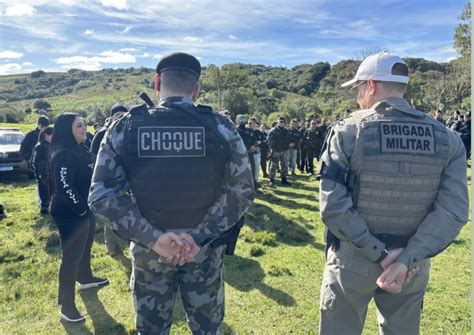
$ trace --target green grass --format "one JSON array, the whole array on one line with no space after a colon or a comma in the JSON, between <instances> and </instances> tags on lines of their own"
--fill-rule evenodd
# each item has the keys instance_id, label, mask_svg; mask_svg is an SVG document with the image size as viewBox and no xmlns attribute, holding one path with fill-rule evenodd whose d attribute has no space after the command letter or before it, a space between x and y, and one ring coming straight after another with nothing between
<instances>
[{"instance_id":1,"label":"green grass","mask_svg":"<svg viewBox=\"0 0 474 335\"><path fill-rule=\"evenodd\" d=\"M225 258L226 295L226 314L223 327L224 334L317 334L319 315L319 295L323 266L323 227L319 218L318 183L303 176L292 178L295 184L290 187L264 187L248 214L236 251L236 256ZM9 217L0 222L0 260L1 280L0 334L135 334L133 302L128 286L130 271L128 251L123 244L124 256L114 259L107 256L102 231L99 226L93 248L92 266L96 274L110 277L111 284L95 292L76 294L79 309L88 313L87 321L82 325L71 326L60 322L56 305L57 277L60 260L59 237L49 217L41 217L37 207L34 183L21 178L0 181L0 202L4 204ZM470 323L471 223L462 230L456 242L446 251L433 260L430 283L426 294L421 326L423 334L470 334ZM189 334L181 304L176 306L173 334ZM371 303L364 334L378 334L374 307Z\"/></svg>"}]
</instances>

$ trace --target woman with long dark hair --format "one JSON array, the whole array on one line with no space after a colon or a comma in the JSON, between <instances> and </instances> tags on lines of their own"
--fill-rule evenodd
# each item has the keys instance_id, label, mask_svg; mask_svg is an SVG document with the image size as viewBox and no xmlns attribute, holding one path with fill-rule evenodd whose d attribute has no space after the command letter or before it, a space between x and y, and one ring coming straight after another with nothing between
<instances>
[{"instance_id":1,"label":"woman with long dark hair","mask_svg":"<svg viewBox=\"0 0 474 335\"><path fill-rule=\"evenodd\" d=\"M40 214L47 214L49 210L50 194L49 165L49 145L51 142L53 130L53 127L48 127L40 131L37 143L33 150L32 157L32 164L35 175L37 181L39 201L40 201Z\"/></svg>"},{"instance_id":2,"label":"woman with long dark hair","mask_svg":"<svg viewBox=\"0 0 474 335\"><path fill-rule=\"evenodd\" d=\"M83 119L76 114L70 113L65 113L56 120L50 148L51 162L52 196L50 208L51 215L59 231L61 243L62 257L59 273L59 283L58 302L61 306L60 316L63 320L71 322L79 322L85 318L77 309L75 303L75 282L79 282L79 289L85 289L105 285L109 282L107 278L94 277L91 270L90 259L95 230L95 219L88 207L87 200L93 169L93 160L89 152L85 150L81 144L86 140L87 129Z\"/></svg>"}]
</instances>

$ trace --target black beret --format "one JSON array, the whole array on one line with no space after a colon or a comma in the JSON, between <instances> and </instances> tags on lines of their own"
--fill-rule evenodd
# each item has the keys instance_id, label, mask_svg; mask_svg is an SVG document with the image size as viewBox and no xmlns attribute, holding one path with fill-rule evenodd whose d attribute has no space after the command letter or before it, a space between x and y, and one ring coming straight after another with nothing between
<instances>
[{"instance_id":1,"label":"black beret","mask_svg":"<svg viewBox=\"0 0 474 335\"><path fill-rule=\"evenodd\" d=\"M123 104L119 102L115 104L111 107L110 114L112 117L115 113L119 112L123 112L127 113L128 111L127 107Z\"/></svg>"},{"instance_id":2,"label":"black beret","mask_svg":"<svg viewBox=\"0 0 474 335\"><path fill-rule=\"evenodd\" d=\"M199 61L193 56L189 54L183 53L173 53L161 59L157 65L156 72L160 74L165 71L170 70L181 70L189 72L195 74L199 79L201 72L201 66Z\"/></svg>"}]
</instances>

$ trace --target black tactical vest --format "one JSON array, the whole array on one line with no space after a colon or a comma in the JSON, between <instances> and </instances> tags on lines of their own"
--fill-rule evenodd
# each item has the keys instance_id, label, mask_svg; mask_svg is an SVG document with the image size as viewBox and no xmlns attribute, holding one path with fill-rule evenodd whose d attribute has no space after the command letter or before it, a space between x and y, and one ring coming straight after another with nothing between
<instances>
[{"instance_id":1,"label":"black tactical vest","mask_svg":"<svg viewBox=\"0 0 474 335\"><path fill-rule=\"evenodd\" d=\"M144 105L133 108L130 112L130 118L125 136L126 150L122 158L133 195L143 216L161 230L194 228L199 224L222 191L224 171L228 158L227 144L219 135L214 113L209 107L195 107L191 105L181 105L173 104L168 107L160 107L149 110Z\"/></svg>"}]
</instances>

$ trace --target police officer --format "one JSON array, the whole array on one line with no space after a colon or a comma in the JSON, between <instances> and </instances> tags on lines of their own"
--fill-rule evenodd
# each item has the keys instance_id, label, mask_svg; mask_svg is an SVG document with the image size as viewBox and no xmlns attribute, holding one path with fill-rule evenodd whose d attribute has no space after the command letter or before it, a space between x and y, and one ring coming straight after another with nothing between
<instances>
[{"instance_id":1,"label":"police officer","mask_svg":"<svg viewBox=\"0 0 474 335\"><path fill-rule=\"evenodd\" d=\"M328 239L332 241L327 256L321 289L320 334L362 334L368 303L373 298L376 304L381 334L418 334L422 301L428 282L429 258L439 253L453 241L468 218L468 196L467 192L465 150L459 137L431 117L413 108L403 97L408 79L408 67L401 58L385 51L366 58L360 65L354 79L344 83L343 87L351 85L358 91L357 100L361 109L332 128L322 159L320 194L321 218L329 230Z\"/></svg>"},{"instance_id":2,"label":"police officer","mask_svg":"<svg viewBox=\"0 0 474 335\"><path fill-rule=\"evenodd\" d=\"M287 181L288 165L289 134L288 130L285 126L285 119L281 116L278 121L276 126L270 130L268 137L268 143L270 151L270 172L269 170L270 186L276 185L274 179L279 165L280 163L280 168L281 182L282 185L291 185L291 183Z\"/></svg>"},{"instance_id":3,"label":"police officer","mask_svg":"<svg viewBox=\"0 0 474 335\"><path fill-rule=\"evenodd\" d=\"M111 124L126 113L128 112L128 108L122 103L118 102L112 106L110 112L110 116L105 122L104 126L97 130L93 138L90 146L90 150L93 154L95 159L97 155L100 147L101 142L104 137L107 130ZM104 237L107 250L107 254L113 257L116 256L119 250L118 245L118 239L117 235L112 232L110 228L106 225L104 225Z\"/></svg>"},{"instance_id":4,"label":"police officer","mask_svg":"<svg viewBox=\"0 0 474 335\"><path fill-rule=\"evenodd\" d=\"M308 168L310 175L314 175L314 157L319 161L321 150L323 146L325 135L325 127L323 128L321 124L317 120L313 119L310 123L310 128L306 129L303 139L304 146L306 147L307 157L307 162Z\"/></svg>"},{"instance_id":5,"label":"police officer","mask_svg":"<svg viewBox=\"0 0 474 335\"><path fill-rule=\"evenodd\" d=\"M107 131L97 157L89 199L94 212L121 237L131 241L133 271L131 283L137 316L136 321L139 334L168 334L171 326L174 302L179 288L190 328L194 334L217 334L224 316L223 246L213 242L231 232L235 224L252 203L254 196L252 175L246 149L232 122L206 106L194 106L192 102L197 98L200 90L199 80L201 69L199 61L189 54L175 53L163 58L157 65L156 86L160 101L157 107L136 106L113 124Z\"/></svg>"},{"instance_id":6,"label":"police officer","mask_svg":"<svg viewBox=\"0 0 474 335\"><path fill-rule=\"evenodd\" d=\"M247 118L243 115L238 114L236 118L236 124L238 125L237 129L239 134L240 135L247 150L254 180L254 185L256 189L258 185L257 182L257 178L255 178L255 170L259 168L255 166L255 162L254 155L258 150L258 141L255 136L254 132L252 128L247 127Z\"/></svg>"},{"instance_id":7,"label":"police officer","mask_svg":"<svg viewBox=\"0 0 474 335\"><path fill-rule=\"evenodd\" d=\"M307 161L307 150L306 146L304 142L304 137L305 131L309 128L310 128L311 119L310 118L306 120L306 124L301 127L300 130L301 135L300 148L300 155L299 168L301 173L308 172L309 172Z\"/></svg>"},{"instance_id":8,"label":"police officer","mask_svg":"<svg viewBox=\"0 0 474 335\"><path fill-rule=\"evenodd\" d=\"M289 134L289 148L288 152L289 166L289 170L291 171L292 177L296 175L295 171L297 166L297 158L300 144L301 140L301 133L298 127L298 123L297 119L293 119L290 121Z\"/></svg>"}]
</instances>

